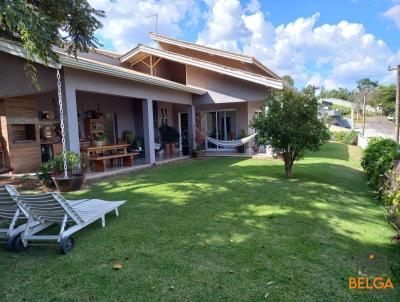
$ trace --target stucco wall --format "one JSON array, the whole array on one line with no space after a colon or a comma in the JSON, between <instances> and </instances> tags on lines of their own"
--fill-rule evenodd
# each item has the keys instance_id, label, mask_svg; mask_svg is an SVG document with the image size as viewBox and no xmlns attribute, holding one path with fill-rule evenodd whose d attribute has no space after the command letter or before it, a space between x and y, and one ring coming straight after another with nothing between
<instances>
[{"instance_id":1,"label":"stucco wall","mask_svg":"<svg viewBox=\"0 0 400 302\"><path fill-rule=\"evenodd\" d=\"M134 97L132 98L159 100L187 104L191 104L192 100L192 95L189 93L137 82L103 75L95 73L68 68L64 68L64 73L69 89L82 90L80 91L94 92L119 96Z\"/></svg>"},{"instance_id":2,"label":"stucco wall","mask_svg":"<svg viewBox=\"0 0 400 302\"><path fill-rule=\"evenodd\" d=\"M38 64L34 64L37 71L37 77L41 89L39 92L33 85L30 77L26 75L24 68L26 61L18 57L1 52L0 53L0 98L3 98L19 96L30 95L39 93L43 93L56 90L56 73L55 69L45 67Z\"/></svg>"},{"instance_id":3,"label":"stucco wall","mask_svg":"<svg viewBox=\"0 0 400 302\"><path fill-rule=\"evenodd\" d=\"M241 80L206 70L195 67L187 66L187 84L197 87L207 89L208 93L202 96L193 96L193 100L194 104L225 103L255 101L259 101L265 99L270 90L266 87Z\"/></svg>"}]
</instances>

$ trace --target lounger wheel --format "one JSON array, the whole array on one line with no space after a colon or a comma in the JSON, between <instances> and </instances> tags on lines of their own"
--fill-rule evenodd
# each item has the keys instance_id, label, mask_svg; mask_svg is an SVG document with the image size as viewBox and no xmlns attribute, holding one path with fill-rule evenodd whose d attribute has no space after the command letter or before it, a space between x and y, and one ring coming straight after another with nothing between
<instances>
[{"instance_id":1,"label":"lounger wheel","mask_svg":"<svg viewBox=\"0 0 400 302\"><path fill-rule=\"evenodd\" d=\"M14 235L10 237L9 237L6 244L6 249L9 251L14 251L14 246L16 238L20 235Z\"/></svg>"},{"instance_id":2,"label":"lounger wheel","mask_svg":"<svg viewBox=\"0 0 400 302\"><path fill-rule=\"evenodd\" d=\"M62 239L60 243L60 249L63 254L67 254L74 249L74 238L69 236Z\"/></svg>"},{"instance_id":3,"label":"lounger wheel","mask_svg":"<svg viewBox=\"0 0 400 302\"><path fill-rule=\"evenodd\" d=\"M18 235L14 240L13 249L18 252L22 252L27 251L27 246L24 246L23 241L22 243L22 239L20 235Z\"/></svg>"}]
</instances>

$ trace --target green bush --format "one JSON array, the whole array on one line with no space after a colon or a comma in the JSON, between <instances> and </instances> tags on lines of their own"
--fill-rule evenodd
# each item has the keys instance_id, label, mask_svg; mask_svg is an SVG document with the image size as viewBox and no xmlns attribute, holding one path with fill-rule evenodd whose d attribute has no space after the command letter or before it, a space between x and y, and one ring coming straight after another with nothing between
<instances>
[{"instance_id":1,"label":"green bush","mask_svg":"<svg viewBox=\"0 0 400 302\"><path fill-rule=\"evenodd\" d=\"M358 132L353 130L351 131L346 133L343 139L345 144L353 145L357 145L358 139Z\"/></svg>"},{"instance_id":2,"label":"green bush","mask_svg":"<svg viewBox=\"0 0 400 302\"><path fill-rule=\"evenodd\" d=\"M338 131L340 132L336 132L334 133L335 139L336 142L340 142L342 143L344 142L345 132L343 131Z\"/></svg>"},{"instance_id":3,"label":"green bush","mask_svg":"<svg viewBox=\"0 0 400 302\"><path fill-rule=\"evenodd\" d=\"M353 130L349 132L342 131L336 132L331 132L331 139L337 142L343 143L351 145L357 145L358 139L358 132Z\"/></svg>"},{"instance_id":4,"label":"green bush","mask_svg":"<svg viewBox=\"0 0 400 302\"><path fill-rule=\"evenodd\" d=\"M42 164L39 168L37 175L40 181L44 183L47 187L52 185L52 175L59 175L64 173L64 166L63 155L59 154L49 161ZM80 168L81 159L80 154L71 151L67 151L67 168L68 166L67 172L70 174L79 172Z\"/></svg>"},{"instance_id":5,"label":"green bush","mask_svg":"<svg viewBox=\"0 0 400 302\"><path fill-rule=\"evenodd\" d=\"M367 177L369 185L381 195L385 188L385 184L388 174L393 166L394 160L400 159L400 147L394 140L385 138L374 138L369 141L367 148L363 152L361 163Z\"/></svg>"}]
</instances>

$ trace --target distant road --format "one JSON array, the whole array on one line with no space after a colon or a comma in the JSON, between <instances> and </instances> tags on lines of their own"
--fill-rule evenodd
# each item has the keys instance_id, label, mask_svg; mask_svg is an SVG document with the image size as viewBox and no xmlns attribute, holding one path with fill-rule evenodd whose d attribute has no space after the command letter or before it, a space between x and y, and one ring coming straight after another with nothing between
<instances>
[{"instance_id":1,"label":"distant road","mask_svg":"<svg viewBox=\"0 0 400 302\"><path fill-rule=\"evenodd\" d=\"M367 137L380 136L392 138L394 139L395 134L394 123L393 121L388 121L386 117L376 116L372 117L367 117L366 121L365 134ZM362 123L357 123L359 124L355 124L355 128L361 132L362 130Z\"/></svg>"}]
</instances>

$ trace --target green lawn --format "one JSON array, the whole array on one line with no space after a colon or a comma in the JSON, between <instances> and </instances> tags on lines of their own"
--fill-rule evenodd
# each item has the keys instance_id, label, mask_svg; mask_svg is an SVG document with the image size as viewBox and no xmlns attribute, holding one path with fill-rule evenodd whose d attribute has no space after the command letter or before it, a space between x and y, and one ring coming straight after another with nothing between
<instances>
[{"instance_id":1,"label":"green lawn","mask_svg":"<svg viewBox=\"0 0 400 302\"><path fill-rule=\"evenodd\" d=\"M295 164L292 179L286 180L281 162L232 158L204 159L150 169L99 183L88 190L71 195L76 198L94 197L112 200L127 199L127 204L120 209L120 218L109 215L106 228L102 229L100 222L76 234L76 249L67 256L60 255L57 247L34 246L27 254L10 253L0 249L1 292L3 301L61 300L100 301L365 301L400 301L400 282L391 275L395 290L348 290L348 277L354 275L357 256L373 253L387 256L391 261L399 263L399 246L389 241L393 233L383 218L384 212L369 190L359 166L360 150L356 147L330 143L320 151ZM111 268L118 261L124 266L117 272Z\"/></svg>"}]
</instances>

